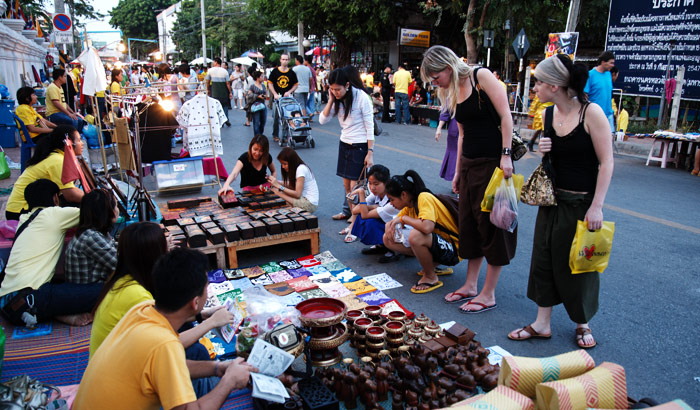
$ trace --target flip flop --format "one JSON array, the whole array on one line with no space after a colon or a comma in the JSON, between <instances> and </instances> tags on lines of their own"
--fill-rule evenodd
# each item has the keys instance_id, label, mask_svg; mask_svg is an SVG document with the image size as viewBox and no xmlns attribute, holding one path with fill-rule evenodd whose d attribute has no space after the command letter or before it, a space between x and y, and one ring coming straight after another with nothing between
<instances>
[{"instance_id":1,"label":"flip flop","mask_svg":"<svg viewBox=\"0 0 700 410\"><path fill-rule=\"evenodd\" d=\"M446 268L442 268L438 267L434 269L437 276L449 275L454 273L453 269L448 267ZM424 272L420 271L416 273L419 276L423 276L423 273Z\"/></svg>"},{"instance_id":2,"label":"flip flop","mask_svg":"<svg viewBox=\"0 0 700 410\"><path fill-rule=\"evenodd\" d=\"M342 213L338 213L340 214L333 215L332 218L334 220L344 220L349 219L349 216Z\"/></svg>"},{"instance_id":3,"label":"flip flop","mask_svg":"<svg viewBox=\"0 0 700 410\"><path fill-rule=\"evenodd\" d=\"M456 292L449 292L445 297L444 302L448 304L454 304L456 303L468 301L476 297L478 295L470 296L462 293ZM455 296L453 295L459 296L459 299L455 300L447 300L446 298L450 296L451 295Z\"/></svg>"},{"instance_id":4,"label":"flip flop","mask_svg":"<svg viewBox=\"0 0 700 410\"><path fill-rule=\"evenodd\" d=\"M522 341L527 340L532 338L549 339L551 338L551 333L547 334L541 334L534 330L531 326L532 325L528 325L523 327L516 331L517 337L512 337L510 333L508 334L508 338L512 340L518 341ZM528 333L530 335L522 337L521 334L523 331Z\"/></svg>"},{"instance_id":5,"label":"flip flop","mask_svg":"<svg viewBox=\"0 0 700 410\"><path fill-rule=\"evenodd\" d=\"M597 343L594 338L594 343L591 345L586 345L583 341L583 340L586 335L590 335L593 336L590 328L577 328L575 334L575 336L576 342L579 347L583 349L589 349L594 347L598 344Z\"/></svg>"},{"instance_id":6,"label":"flip flop","mask_svg":"<svg viewBox=\"0 0 700 410\"><path fill-rule=\"evenodd\" d=\"M468 310L461 308L460 309L461 312L467 314L473 314L482 313L491 310L495 309L497 306L497 304L489 305L491 306L478 302L476 302L472 300L471 300L467 302L467 305L477 305L482 307L482 309L474 311Z\"/></svg>"},{"instance_id":7,"label":"flip flop","mask_svg":"<svg viewBox=\"0 0 700 410\"><path fill-rule=\"evenodd\" d=\"M419 294L427 293L439 288L443 286L443 282L439 281L436 282L432 284L428 283L420 283L418 280L413 286L410 290L412 293ZM429 286L426 288L421 290L417 290L414 288L418 286Z\"/></svg>"},{"instance_id":8,"label":"flip flop","mask_svg":"<svg viewBox=\"0 0 700 410\"><path fill-rule=\"evenodd\" d=\"M354 235L350 234L347 234L344 239L344 242L347 243L352 243L357 241L358 239L358 237Z\"/></svg>"}]
</instances>

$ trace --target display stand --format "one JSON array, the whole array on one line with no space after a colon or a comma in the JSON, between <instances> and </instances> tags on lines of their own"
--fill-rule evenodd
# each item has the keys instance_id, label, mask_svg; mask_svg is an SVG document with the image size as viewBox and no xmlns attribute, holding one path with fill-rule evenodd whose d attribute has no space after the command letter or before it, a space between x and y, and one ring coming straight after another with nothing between
<instances>
[{"instance_id":1,"label":"display stand","mask_svg":"<svg viewBox=\"0 0 700 410\"><path fill-rule=\"evenodd\" d=\"M149 220L151 215L156 215L152 200L143 183L143 166L141 152L141 132L158 130L184 128L180 125L156 126L140 126L140 117L150 105L160 103L155 100L166 101L170 93L177 93L178 89L174 91L170 88L178 86L170 83L155 83L148 86L128 86L123 88L126 92L121 95L109 95L109 101L112 106L118 105L122 107L124 111L133 113L133 136L129 138L133 152L135 152L135 164L137 176L137 184L135 193L132 198L138 212L139 221ZM186 126L193 127L207 125L209 130L212 152L215 162L217 157L211 121L209 105L207 100L207 123ZM217 166L216 171L216 181L212 183L206 183L201 186L221 186L219 171ZM195 89L186 91L199 93L207 91L202 82L197 82ZM99 137L101 147L104 156L103 140ZM120 175L125 171L119 165ZM169 188L168 191L178 190L178 188ZM143 108L139 109L139 104L145 104ZM152 192L162 192L157 189ZM106 156L104 160L106 169ZM185 188L190 189L191 185Z\"/></svg>"}]
</instances>

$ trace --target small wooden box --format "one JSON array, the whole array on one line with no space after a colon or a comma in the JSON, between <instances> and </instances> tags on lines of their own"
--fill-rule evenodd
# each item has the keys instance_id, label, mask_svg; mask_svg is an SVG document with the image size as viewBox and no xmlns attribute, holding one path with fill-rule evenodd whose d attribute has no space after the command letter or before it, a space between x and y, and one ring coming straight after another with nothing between
<instances>
[{"instance_id":1,"label":"small wooden box","mask_svg":"<svg viewBox=\"0 0 700 410\"><path fill-rule=\"evenodd\" d=\"M240 237L245 240L254 238L254 229L249 222L242 222L235 224L237 225L240 232Z\"/></svg>"},{"instance_id":2,"label":"small wooden box","mask_svg":"<svg viewBox=\"0 0 700 410\"><path fill-rule=\"evenodd\" d=\"M303 230L307 229L306 219L302 217L298 216L294 217L289 218L294 222L294 230L297 231Z\"/></svg>"},{"instance_id":3,"label":"small wooden box","mask_svg":"<svg viewBox=\"0 0 700 410\"><path fill-rule=\"evenodd\" d=\"M192 248L204 247L207 246L207 238L203 231L196 225L191 225L193 226L188 226L186 230L188 238L188 246Z\"/></svg>"},{"instance_id":4,"label":"small wooden box","mask_svg":"<svg viewBox=\"0 0 700 410\"><path fill-rule=\"evenodd\" d=\"M218 199L221 206L225 209L231 208L239 205L239 202L234 192L233 191L229 191L222 195L219 195Z\"/></svg>"},{"instance_id":5,"label":"small wooden box","mask_svg":"<svg viewBox=\"0 0 700 410\"><path fill-rule=\"evenodd\" d=\"M182 228L184 229L188 226L194 225L195 223L193 219L191 218L181 218L177 220L177 224Z\"/></svg>"},{"instance_id":6,"label":"small wooden box","mask_svg":"<svg viewBox=\"0 0 700 410\"><path fill-rule=\"evenodd\" d=\"M215 228L208 228L206 232L212 244L216 245L217 244L221 244L225 242L225 235L223 231L219 228L217 227L213 227Z\"/></svg>"},{"instance_id":7,"label":"small wooden box","mask_svg":"<svg viewBox=\"0 0 700 410\"><path fill-rule=\"evenodd\" d=\"M475 333L461 324L457 323L445 331L446 336L461 345L466 345L472 340L475 335Z\"/></svg>"},{"instance_id":8,"label":"small wooden box","mask_svg":"<svg viewBox=\"0 0 700 410\"><path fill-rule=\"evenodd\" d=\"M306 220L307 229L313 229L318 228L318 217L314 215L310 214L305 214L301 216Z\"/></svg>"},{"instance_id":9,"label":"small wooden box","mask_svg":"<svg viewBox=\"0 0 700 410\"><path fill-rule=\"evenodd\" d=\"M212 220L211 216L207 215L200 215L202 216L197 216L193 218L195 222L196 223L201 225L201 224L209 222L212 222Z\"/></svg>"},{"instance_id":10,"label":"small wooden box","mask_svg":"<svg viewBox=\"0 0 700 410\"><path fill-rule=\"evenodd\" d=\"M254 229L254 237L262 237L267 235L267 227L264 222L260 221L254 221L250 222L250 224Z\"/></svg>"},{"instance_id":11,"label":"small wooden box","mask_svg":"<svg viewBox=\"0 0 700 410\"><path fill-rule=\"evenodd\" d=\"M283 233L293 232L294 230L294 221L288 218L284 217L280 218L276 218L280 223L281 224L281 228Z\"/></svg>"},{"instance_id":12,"label":"small wooden box","mask_svg":"<svg viewBox=\"0 0 700 410\"><path fill-rule=\"evenodd\" d=\"M263 221L267 227L267 230L269 234L273 235L282 233L282 230L280 222L274 218L264 218Z\"/></svg>"},{"instance_id":13,"label":"small wooden box","mask_svg":"<svg viewBox=\"0 0 700 410\"><path fill-rule=\"evenodd\" d=\"M225 224L227 225L223 225L221 229L222 229L225 234L226 240L230 242L234 242L239 240L240 238L240 232L238 228L235 224Z\"/></svg>"},{"instance_id":14,"label":"small wooden box","mask_svg":"<svg viewBox=\"0 0 700 410\"><path fill-rule=\"evenodd\" d=\"M214 222L210 222L212 221L200 224L200 226L204 229L211 229L216 228L219 226Z\"/></svg>"}]
</instances>

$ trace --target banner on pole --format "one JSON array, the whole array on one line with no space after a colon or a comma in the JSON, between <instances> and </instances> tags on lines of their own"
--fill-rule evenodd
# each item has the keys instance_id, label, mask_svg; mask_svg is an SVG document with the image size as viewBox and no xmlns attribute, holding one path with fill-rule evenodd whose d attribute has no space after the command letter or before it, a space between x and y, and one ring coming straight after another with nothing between
<instances>
[{"instance_id":1,"label":"banner on pole","mask_svg":"<svg viewBox=\"0 0 700 410\"><path fill-rule=\"evenodd\" d=\"M579 34L578 32L565 32L561 33L549 33L548 40L545 50L545 58L548 58L556 54L567 54L573 61L575 58Z\"/></svg>"},{"instance_id":2,"label":"banner on pole","mask_svg":"<svg viewBox=\"0 0 700 410\"><path fill-rule=\"evenodd\" d=\"M428 48L430 45L430 31L417 30L401 28L399 42L400 45L419 47Z\"/></svg>"}]
</instances>

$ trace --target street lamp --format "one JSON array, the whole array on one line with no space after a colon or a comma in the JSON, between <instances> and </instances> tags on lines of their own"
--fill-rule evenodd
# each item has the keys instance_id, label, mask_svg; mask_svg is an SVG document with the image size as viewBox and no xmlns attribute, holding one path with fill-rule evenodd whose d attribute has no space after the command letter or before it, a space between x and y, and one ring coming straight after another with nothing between
<instances>
[{"instance_id":1,"label":"street lamp","mask_svg":"<svg viewBox=\"0 0 700 410\"><path fill-rule=\"evenodd\" d=\"M123 42L120 42L117 48L119 52L124 53L124 52L126 49L126 47Z\"/></svg>"},{"instance_id":2,"label":"street lamp","mask_svg":"<svg viewBox=\"0 0 700 410\"><path fill-rule=\"evenodd\" d=\"M309 48L311 45L310 41L308 39L304 39L302 43L302 44L305 48Z\"/></svg>"}]
</instances>

